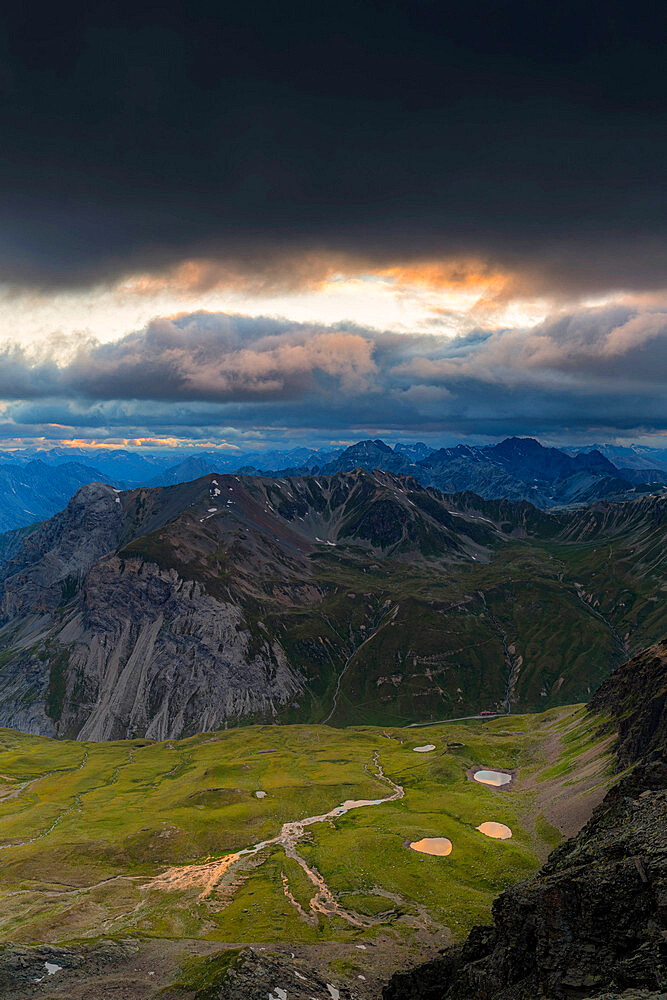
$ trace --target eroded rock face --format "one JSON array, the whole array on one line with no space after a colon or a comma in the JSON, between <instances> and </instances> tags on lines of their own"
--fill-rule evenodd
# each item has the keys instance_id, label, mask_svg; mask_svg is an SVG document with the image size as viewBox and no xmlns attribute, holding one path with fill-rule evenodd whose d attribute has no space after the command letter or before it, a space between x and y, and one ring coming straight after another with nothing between
<instances>
[{"instance_id":1,"label":"eroded rock face","mask_svg":"<svg viewBox=\"0 0 667 1000\"><path fill-rule=\"evenodd\" d=\"M553 568L536 571L533 607L541 617L556 589L563 601L563 656L538 653L530 671L522 670L527 642L534 646L534 622L508 623L512 604L528 591L504 580L451 603L443 586L448 574L493 564L494 553L516 534L572 537L570 520L580 521L582 513L547 515L524 503L487 502L471 496L447 497L405 476L358 470L329 477L275 478L211 475L177 486L121 492L99 483L81 489L60 514L8 545L13 557L0 566L0 724L34 733L72 738L176 737L234 722L321 718L323 705L343 680L333 722L362 721L355 706L373 698L386 715L443 718L455 701L462 714L477 712L480 689L492 707L511 702L523 707L579 700L594 676L602 677L620 655L621 640L612 622L573 594L570 580L552 578ZM623 516L635 525L632 543L657 549L662 541L664 515L633 502ZM418 593L406 601L402 583L406 562L416 563L437 586L437 600ZM566 655L574 629L577 649L587 636L597 650L589 671L581 672L578 657ZM381 629L386 656L378 657L379 644L366 641ZM350 571L361 585L349 590ZM472 629L475 642L461 642Z\"/></svg>"},{"instance_id":2,"label":"eroded rock face","mask_svg":"<svg viewBox=\"0 0 667 1000\"><path fill-rule=\"evenodd\" d=\"M301 675L289 665L279 642L263 633L250 634L239 605L211 595L200 582L183 579L175 569L164 569L149 560L116 556L121 540L137 526L132 520L142 499L131 498L102 483L81 488L64 511L33 532L0 572L0 626L4 624L13 655L0 674L0 724L40 734L99 740L141 736L162 739L224 726L226 720L251 716L271 720L278 706L288 703L302 687Z\"/></svg>"},{"instance_id":3,"label":"eroded rock face","mask_svg":"<svg viewBox=\"0 0 667 1000\"><path fill-rule=\"evenodd\" d=\"M0 581L3 585L0 606L0 625L24 615L51 613L58 607L69 588L73 591L95 561L115 548L122 528L123 510L117 490L105 484L94 483L78 490L66 509L45 523L25 539L21 549L0 570Z\"/></svg>"},{"instance_id":4,"label":"eroded rock face","mask_svg":"<svg viewBox=\"0 0 667 1000\"><path fill-rule=\"evenodd\" d=\"M77 731L79 739L104 740L140 735L159 740L224 726L226 719L256 714L271 719L277 705L284 704L300 690L301 680L288 663L280 644L261 637L253 639L243 626L241 610L233 604L221 602L205 592L199 583L184 580L173 570L163 570L153 564L110 557L97 563L86 577L82 611L60 634L59 641L70 648L67 694L59 726L62 731Z\"/></svg>"}]
</instances>

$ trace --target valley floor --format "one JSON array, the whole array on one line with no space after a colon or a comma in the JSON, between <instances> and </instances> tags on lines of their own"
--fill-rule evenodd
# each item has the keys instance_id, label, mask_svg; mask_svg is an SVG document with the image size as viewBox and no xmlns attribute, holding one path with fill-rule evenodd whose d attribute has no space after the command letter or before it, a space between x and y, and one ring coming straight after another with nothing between
<instances>
[{"instance_id":1,"label":"valley floor","mask_svg":"<svg viewBox=\"0 0 667 1000\"><path fill-rule=\"evenodd\" d=\"M503 888L533 873L556 842L580 828L612 780L608 741L596 735L600 720L590 720L581 705L536 714L434 726L422 731L361 727L341 730L311 725L242 728L157 744L144 740L103 743L61 742L0 730L0 940L12 943L0 948L0 995L9 997L88 996L103 983L102 996L139 1000L171 985L170 996L196 996L208 956L233 945L278 952L295 967L315 969L336 989L352 988L356 997L377 997L380 983L395 969L423 958L489 918L491 901ZM446 836L454 845L448 857L430 856L409 849L411 841ZM470 780L479 767L502 769L515 776L510 786L495 788ZM22 952L25 948L21 987L3 994L3 972ZM511 840L489 839L476 828L486 821L510 827ZM48 976L44 948L57 947L61 969ZM415 753L425 743L435 749Z\"/></svg>"}]
</instances>

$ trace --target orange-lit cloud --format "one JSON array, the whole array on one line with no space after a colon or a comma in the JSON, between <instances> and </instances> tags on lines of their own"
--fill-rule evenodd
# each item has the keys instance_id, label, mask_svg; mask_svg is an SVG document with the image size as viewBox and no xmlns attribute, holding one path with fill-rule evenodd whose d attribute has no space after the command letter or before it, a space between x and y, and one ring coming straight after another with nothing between
<instances>
[{"instance_id":1,"label":"orange-lit cloud","mask_svg":"<svg viewBox=\"0 0 667 1000\"><path fill-rule=\"evenodd\" d=\"M641 311L617 304L571 311L559 310L533 328L479 328L456 338L437 331L405 332L293 323L273 318L199 312L151 321L144 329L111 344L78 338L71 351L57 350L57 356L10 347L0 353L0 432L6 439L24 433L64 441L66 447L96 447L177 448L188 433L196 442L234 441L269 427L275 437L281 428L313 428L329 437L377 436L376 428L397 428L415 435L453 426L473 433L536 433L540 427L612 428L615 434L633 428L657 434L665 429L665 373L667 369L667 310Z\"/></svg>"},{"instance_id":2,"label":"orange-lit cloud","mask_svg":"<svg viewBox=\"0 0 667 1000\"><path fill-rule=\"evenodd\" d=\"M411 288L442 292L466 293L474 298L498 301L513 296L530 294L530 287L516 274L501 270L481 260L426 260L408 263L394 262L375 262L342 254L320 253L306 253L298 255L279 255L273 258L243 260L238 258L228 262L205 259L186 260L164 271L131 275L117 285L118 289L132 295L156 295L167 291L186 297L225 289L266 296L295 291L324 291L331 283L378 278L399 289Z\"/></svg>"},{"instance_id":3,"label":"orange-lit cloud","mask_svg":"<svg viewBox=\"0 0 667 1000\"><path fill-rule=\"evenodd\" d=\"M278 253L274 256L244 258L239 256L223 261L205 258L185 260L170 268L153 273L145 272L128 276L116 286L120 290L137 296L152 296L167 292L186 297L224 290L230 290L256 295L270 296L280 293L321 289L336 276L358 274L364 269L361 261L343 255L310 253L297 254Z\"/></svg>"},{"instance_id":4,"label":"orange-lit cloud","mask_svg":"<svg viewBox=\"0 0 667 1000\"><path fill-rule=\"evenodd\" d=\"M386 328L406 322L414 326L431 322L455 333L474 325L494 322L535 323L545 316L553 300L535 279L479 259L424 260L411 262L366 260L341 254L309 253L228 262L200 259L185 261L165 272L131 275L116 286L115 295L137 300L168 298L183 305L221 308L215 296L242 303L245 312L250 302L271 303L279 313L305 319L301 309L310 309L309 319L331 323L344 318L370 323L369 315L359 310L371 300L377 310L378 324ZM345 317L339 311L344 302L350 310Z\"/></svg>"},{"instance_id":5,"label":"orange-lit cloud","mask_svg":"<svg viewBox=\"0 0 667 1000\"><path fill-rule=\"evenodd\" d=\"M58 439L60 446L68 448L84 448L104 450L112 450L132 448L176 448L182 445L183 439L173 436L167 437L141 437L106 439L102 441L96 439L74 438L64 438ZM189 447L238 451L238 446L225 441L189 441ZM43 438L38 440L47 441Z\"/></svg>"}]
</instances>

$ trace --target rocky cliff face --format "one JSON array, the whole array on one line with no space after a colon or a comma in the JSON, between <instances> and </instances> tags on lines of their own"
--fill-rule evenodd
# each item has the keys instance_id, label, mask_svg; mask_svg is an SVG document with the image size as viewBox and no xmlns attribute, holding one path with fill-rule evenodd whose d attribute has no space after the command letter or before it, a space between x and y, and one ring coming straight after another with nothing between
<instances>
[{"instance_id":1,"label":"rocky cliff face","mask_svg":"<svg viewBox=\"0 0 667 1000\"><path fill-rule=\"evenodd\" d=\"M94 484L80 490L65 510L28 537L20 551L2 567L0 615L13 642L13 657L0 676L0 723L43 734L67 735L96 740L144 736L161 739L224 726L226 719L254 715L268 719L302 687L302 679L290 666L279 644L260 632L251 636L238 604L211 596L202 584L140 557L121 558L115 554L121 540L169 519L169 505L163 513L140 496L124 495L106 485Z\"/></svg>"},{"instance_id":2,"label":"rocky cliff face","mask_svg":"<svg viewBox=\"0 0 667 1000\"><path fill-rule=\"evenodd\" d=\"M68 507L26 537L21 548L0 569L0 580L3 584L0 602L0 623L6 623L23 615L52 613L69 591L73 593L95 561L115 548L120 537L123 518L123 510L118 491L104 484L94 483L79 490L69 503Z\"/></svg>"},{"instance_id":3,"label":"rocky cliff face","mask_svg":"<svg viewBox=\"0 0 667 1000\"><path fill-rule=\"evenodd\" d=\"M160 569L157 565L111 557L97 562L85 580L81 610L60 633L59 640L70 648L67 685L59 722L64 732L76 732L79 739L104 740L142 735L158 740L199 731L221 728L227 719L254 715L269 719L302 687L302 679L290 666L280 645L266 636L253 637L243 626L241 609L232 603L221 601L206 593L201 584L181 578L176 571Z\"/></svg>"},{"instance_id":4,"label":"rocky cliff face","mask_svg":"<svg viewBox=\"0 0 667 1000\"><path fill-rule=\"evenodd\" d=\"M664 755L664 711L655 709L665 682L664 643L620 668L591 702L591 709L613 715L622 725L629 720L629 728L620 731L619 751L625 764L633 764L645 748L648 755L641 758L629 775L610 791L580 833L557 848L535 878L504 891L493 904L493 926L474 928L464 945L447 950L439 959L393 978L383 993L384 1000L528 1000L537 997L560 1000L633 995L664 997L667 984L663 933L667 916L667 851L664 844L667 825L667 765Z\"/></svg>"}]
</instances>

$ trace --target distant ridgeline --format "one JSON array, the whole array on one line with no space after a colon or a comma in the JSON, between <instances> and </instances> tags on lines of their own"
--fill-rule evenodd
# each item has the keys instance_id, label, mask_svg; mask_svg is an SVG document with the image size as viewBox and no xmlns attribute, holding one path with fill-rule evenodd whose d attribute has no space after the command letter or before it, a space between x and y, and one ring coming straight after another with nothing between
<instances>
[{"instance_id":1,"label":"distant ridgeline","mask_svg":"<svg viewBox=\"0 0 667 1000\"><path fill-rule=\"evenodd\" d=\"M123 490L99 483L81 488L63 511L29 531L4 536L4 562L0 567L0 724L39 734L98 740L142 736L164 739L252 721L403 724L496 712L538 709L585 700L618 663L665 632L664 567L666 497L649 495L626 502L601 501L574 509L546 512L525 501L486 500L470 492L445 494L399 472L354 470L293 477L209 474L185 485Z\"/></svg>"},{"instance_id":2,"label":"distant ridgeline","mask_svg":"<svg viewBox=\"0 0 667 1000\"><path fill-rule=\"evenodd\" d=\"M659 450L622 448L602 445L598 448L561 450L543 446L535 439L514 437L495 445L477 447L465 445L435 449L419 442L391 447L381 440L364 440L344 449L317 450L300 446L289 450L234 454L217 451L204 452L176 462L176 455L158 455L110 449L58 449L25 455L21 463L15 455L0 455L0 532L26 526L60 511L80 486L97 480L121 487L178 485L211 473L240 473L273 477L327 475L359 469L387 471L411 476L424 486L434 486L445 492L472 491L487 499L528 500L542 509L607 499L624 500L663 491L667 484L667 457Z\"/></svg>"}]
</instances>

